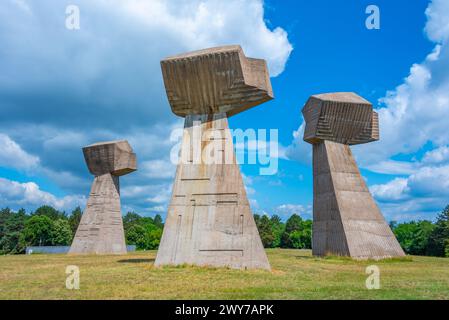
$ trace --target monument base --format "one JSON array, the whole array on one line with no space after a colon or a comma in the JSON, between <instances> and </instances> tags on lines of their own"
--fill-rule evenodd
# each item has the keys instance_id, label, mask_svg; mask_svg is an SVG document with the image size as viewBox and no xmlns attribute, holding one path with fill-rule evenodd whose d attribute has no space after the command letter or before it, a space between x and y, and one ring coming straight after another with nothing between
<instances>
[{"instance_id":1,"label":"monument base","mask_svg":"<svg viewBox=\"0 0 449 320\"><path fill-rule=\"evenodd\" d=\"M83 214L78 228L68 254L127 254L124 234L123 223L120 206L119 183L119 177L109 173L100 176L96 176L93 183L86 208Z\"/></svg>"},{"instance_id":2,"label":"monument base","mask_svg":"<svg viewBox=\"0 0 449 320\"><path fill-rule=\"evenodd\" d=\"M267 258L249 205L239 167L235 160L232 140L226 115L222 113L211 115L191 115L186 117L182 146L182 161L178 166L172 196L162 237L155 262L155 266L188 264L192 265L249 269L259 268L269 270L270 266ZM215 163L207 163L207 154L215 158Z\"/></svg>"},{"instance_id":3,"label":"monument base","mask_svg":"<svg viewBox=\"0 0 449 320\"><path fill-rule=\"evenodd\" d=\"M397 240L385 220L370 193L358 169L349 146L325 140L313 146L314 193L313 216L313 233L312 242L313 254L318 256L335 255L348 256L359 259L378 259L403 256L405 255Z\"/></svg>"}]
</instances>

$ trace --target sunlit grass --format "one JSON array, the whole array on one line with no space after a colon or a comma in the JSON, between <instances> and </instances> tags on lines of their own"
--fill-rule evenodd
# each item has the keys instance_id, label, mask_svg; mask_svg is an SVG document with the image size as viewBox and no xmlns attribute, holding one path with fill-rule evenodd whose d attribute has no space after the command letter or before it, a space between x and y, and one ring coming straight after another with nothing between
<instances>
[{"instance_id":1,"label":"sunlit grass","mask_svg":"<svg viewBox=\"0 0 449 320\"><path fill-rule=\"evenodd\" d=\"M156 252L152 251L132 253L124 256L70 256L62 255L0 256L0 299L7 299L449 299L449 258L409 257L401 259L389 259L381 261L356 261L340 257L312 258L310 250L291 250L271 249L267 252L272 268L272 272L258 270L242 271L223 268L211 268L188 266L155 268L153 265ZM368 276L365 272L366 266L376 264L381 272L381 288L377 290L366 290L365 281ZM77 265L80 269L80 290L68 290L65 286L66 277L65 270L67 265Z\"/></svg>"}]
</instances>

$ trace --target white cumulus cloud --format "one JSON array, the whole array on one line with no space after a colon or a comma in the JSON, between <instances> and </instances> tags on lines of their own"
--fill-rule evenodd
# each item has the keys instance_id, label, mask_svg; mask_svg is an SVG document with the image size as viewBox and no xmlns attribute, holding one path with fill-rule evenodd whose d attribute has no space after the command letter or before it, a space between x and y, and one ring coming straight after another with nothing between
<instances>
[{"instance_id":1,"label":"white cumulus cloud","mask_svg":"<svg viewBox=\"0 0 449 320\"><path fill-rule=\"evenodd\" d=\"M24 207L25 208L34 208L43 205L50 205L60 210L71 210L78 206L84 206L86 202L86 198L82 196L71 195L62 197L58 197L48 192L42 191L36 183L32 182L28 182L22 183L2 178L0 178L0 202L3 206L7 206L16 209Z\"/></svg>"},{"instance_id":2,"label":"white cumulus cloud","mask_svg":"<svg viewBox=\"0 0 449 320\"><path fill-rule=\"evenodd\" d=\"M0 133L0 166L13 168L20 169L31 169L36 168L39 164L39 158L24 151L21 146L14 141L7 135Z\"/></svg>"},{"instance_id":3,"label":"white cumulus cloud","mask_svg":"<svg viewBox=\"0 0 449 320\"><path fill-rule=\"evenodd\" d=\"M447 204L449 186L446 166L449 156L448 146L449 132L447 128L449 109L449 0L432 0L426 10L427 20L425 31L428 38L435 43L435 47L422 62L413 64L403 82L384 96L379 102L381 106L378 110L381 141L352 147L359 166L378 173L401 176L392 178L388 183L372 185L370 189L390 217L419 217L433 216ZM303 141L304 123L296 130L291 144L287 149L287 156L294 160L310 162L312 148ZM417 153L429 145L433 145L433 149L425 153L421 160ZM408 155L411 160L401 162L392 158L398 155Z\"/></svg>"},{"instance_id":4,"label":"white cumulus cloud","mask_svg":"<svg viewBox=\"0 0 449 320\"><path fill-rule=\"evenodd\" d=\"M86 144L105 140L128 139L138 156L138 171L121 179L122 190L127 207L133 206L138 210L157 210L168 201L170 192L165 187L173 177L174 168L165 163L173 142L168 138L174 126L182 126L181 121L171 113L166 97L159 62L164 57L183 52L221 45L240 44L248 56L266 59L272 77L279 75L284 69L292 49L287 32L279 26L268 25L264 18L264 5L262 0L203 0L181 1L146 0L79 0L75 1L65 0L6 0L0 2L0 127L5 135L20 143L20 147L39 159L42 169L38 174L44 174L69 194L87 194L91 177L86 169L81 149ZM67 30L65 22L67 5L77 5L80 10L80 30ZM0 162L11 168L11 156L0 155ZM20 166L31 166L34 160L22 155ZM20 152L16 148L11 154Z\"/></svg>"}]
</instances>

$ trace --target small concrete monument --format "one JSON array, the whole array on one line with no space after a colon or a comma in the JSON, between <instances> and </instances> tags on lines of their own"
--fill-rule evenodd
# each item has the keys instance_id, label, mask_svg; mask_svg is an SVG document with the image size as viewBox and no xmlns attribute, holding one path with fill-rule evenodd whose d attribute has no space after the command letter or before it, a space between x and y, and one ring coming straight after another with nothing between
<instances>
[{"instance_id":1,"label":"small concrete monument","mask_svg":"<svg viewBox=\"0 0 449 320\"><path fill-rule=\"evenodd\" d=\"M95 176L85 211L82 216L81 220L68 254L126 254L126 248L120 202L119 176L127 174L136 170L136 157L131 147L127 141L126 140L116 141L96 143L83 148L84 155L89 171Z\"/></svg>"},{"instance_id":2,"label":"small concrete monument","mask_svg":"<svg viewBox=\"0 0 449 320\"><path fill-rule=\"evenodd\" d=\"M353 257L359 259L378 259L392 257L405 256L403 251L376 204L370 193L353 157L349 146L379 140L378 115L373 109L370 103L356 94L342 92L315 95L310 97L302 111L306 124L304 136L305 141L313 144L313 171L314 181L313 228L312 247L314 255L323 256L329 254Z\"/></svg>"},{"instance_id":3,"label":"small concrete monument","mask_svg":"<svg viewBox=\"0 0 449 320\"><path fill-rule=\"evenodd\" d=\"M248 201L239 167L236 162L231 134L228 125L227 117L234 115L273 98L270 80L265 61L246 57L240 46L226 46L192 52L164 59L161 64L165 87L172 111L177 115L185 118L185 124L181 150L181 160L178 165L164 230L155 262L155 266L189 264L207 266L228 267L242 269L250 268L271 269L269 264Z\"/></svg>"}]
</instances>

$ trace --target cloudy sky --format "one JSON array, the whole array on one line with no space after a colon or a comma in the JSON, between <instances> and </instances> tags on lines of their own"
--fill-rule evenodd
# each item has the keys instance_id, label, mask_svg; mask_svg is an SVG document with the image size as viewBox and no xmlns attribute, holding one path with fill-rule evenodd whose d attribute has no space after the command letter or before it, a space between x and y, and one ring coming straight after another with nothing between
<instances>
[{"instance_id":1,"label":"cloudy sky","mask_svg":"<svg viewBox=\"0 0 449 320\"><path fill-rule=\"evenodd\" d=\"M3 0L0 4L0 207L35 209L44 203L69 211L79 204L84 207L92 179L86 168L81 149L84 145L103 140L128 139L138 156L139 170L120 179L123 211L134 210L143 215L165 214L175 170L169 159L171 149L178 142L170 138L172 130L182 127L182 120L171 113L164 90L159 61L168 55L225 44L241 44L247 56L267 59L276 99L231 118L231 128L278 129L280 153L277 174L269 176L259 176L260 165L241 165L254 212L287 216L294 212L310 218L312 198L311 146L302 141L303 121L300 111L309 96L318 93L338 91L354 91L373 103L380 115L381 141L352 148L364 176L387 220L433 219L449 201L449 6L448 0L347 1L343 0L289 1L232 0L228 1L96 0ZM381 30L367 30L365 8L373 2L380 8ZM77 5L80 11L80 30L66 29L67 5Z\"/></svg>"}]
</instances>

